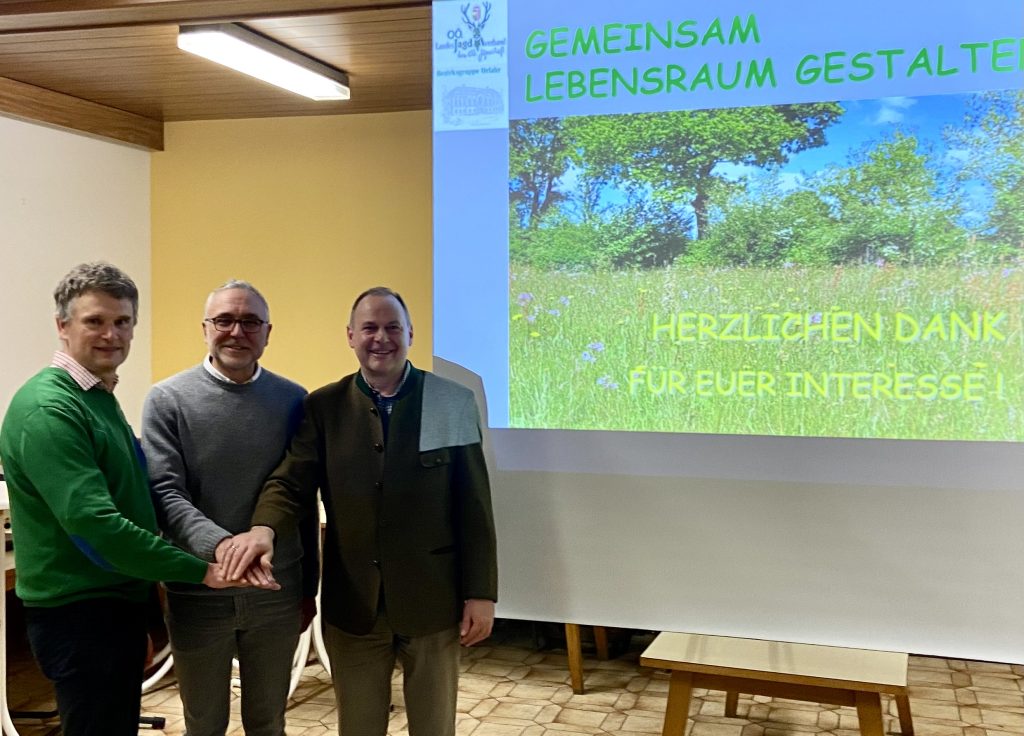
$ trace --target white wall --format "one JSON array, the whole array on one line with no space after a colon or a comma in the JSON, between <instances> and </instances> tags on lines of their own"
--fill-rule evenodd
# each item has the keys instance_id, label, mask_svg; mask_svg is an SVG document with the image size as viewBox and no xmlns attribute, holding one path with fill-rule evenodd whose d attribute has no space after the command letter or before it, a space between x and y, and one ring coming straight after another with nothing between
<instances>
[{"instance_id":1,"label":"white wall","mask_svg":"<svg viewBox=\"0 0 1024 736\"><path fill-rule=\"evenodd\" d=\"M14 392L30 376L47 364L58 345L55 328L52 292L58 281L72 266L85 261L106 260L125 270L140 288L140 319L129 359L121 370L117 395L129 420L136 428L151 375L150 319L150 154L146 151L0 116L0 314L4 320L2 358L0 362L0 415L4 413Z\"/></svg>"}]
</instances>

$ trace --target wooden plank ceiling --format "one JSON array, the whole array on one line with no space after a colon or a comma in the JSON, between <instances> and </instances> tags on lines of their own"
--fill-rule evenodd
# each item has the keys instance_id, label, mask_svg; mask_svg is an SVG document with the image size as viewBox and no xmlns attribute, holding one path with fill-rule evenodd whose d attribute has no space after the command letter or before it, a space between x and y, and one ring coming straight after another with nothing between
<instances>
[{"instance_id":1,"label":"wooden plank ceiling","mask_svg":"<svg viewBox=\"0 0 1024 736\"><path fill-rule=\"evenodd\" d=\"M270 2L255 0L198 1L194 0L132 0L116 2L68 2L47 0L40 2L0 2L0 113L71 127L157 149L162 148L162 123L170 121L379 112L427 109L431 106L430 6L422 0L399 0L385 5L357 0ZM236 21L348 73L353 96L349 101L314 102L185 53L175 46L178 23ZM68 106L55 115L38 111L59 106L62 98ZM128 137L116 131L137 126L144 128ZM156 123L159 136L146 132Z\"/></svg>"}]
</instances>

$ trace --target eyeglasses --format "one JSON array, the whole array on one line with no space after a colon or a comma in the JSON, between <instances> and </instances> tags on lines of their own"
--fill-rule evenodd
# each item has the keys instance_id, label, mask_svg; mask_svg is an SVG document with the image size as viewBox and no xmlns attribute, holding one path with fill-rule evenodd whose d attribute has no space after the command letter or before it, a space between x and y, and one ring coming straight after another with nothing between
<instances>
[{"instance_id":1,"label":"eyeglasses","mask_svg":"<svg viewBox=\"0 0 1024 736\"><path fill-rule=\"evenodd\" d=\"M243 332L247 334L252 334L258 332L262 326L268 323L261 319L249 317L236 319L236 318L225 316L220 316L216 317L203 319L205 323L212 324L217 331L227 333L232 332L236 324L240 325Z\"/></svg>"}]
</instances>

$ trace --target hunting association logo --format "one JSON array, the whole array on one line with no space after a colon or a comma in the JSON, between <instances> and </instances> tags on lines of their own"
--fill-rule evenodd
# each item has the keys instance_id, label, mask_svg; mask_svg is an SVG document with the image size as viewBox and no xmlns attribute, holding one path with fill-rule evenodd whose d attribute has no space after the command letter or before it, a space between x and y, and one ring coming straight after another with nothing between
<instances>
[{"instance_id":1,"label":"hunting association logo","mask_svg":"<svg viewBox=\"0 0 1024 736\"><path fill-rule=\"evenodd\" d=\"M473 60L482 62L493 56L501 58L505 55L506 38L485 37L484 32L492 13L492 2L460 4L461 24L447 31L447 41L436 45L437 50L451 49L456 58Z\"/></svg>"}]
</instances>

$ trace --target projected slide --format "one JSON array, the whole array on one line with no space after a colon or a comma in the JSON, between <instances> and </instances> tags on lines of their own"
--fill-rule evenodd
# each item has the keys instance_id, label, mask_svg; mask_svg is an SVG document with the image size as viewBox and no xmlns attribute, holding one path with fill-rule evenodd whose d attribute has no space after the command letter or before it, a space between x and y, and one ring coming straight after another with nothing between
<instances>
[{"instance_id":1,"label":"projected slide","mask_svg":"<svg viewBox=\"0 0 1024 736\"><path fill-rule=\"evenodd\" d=\"M1016 0L982 3L878 2L788 10L786 3L725 2L703 7L672 2L551 3L516 0L515 4L435 2L435 353L484 375L494 426L510 427L804 436L1021 441L1024 435L1024 11Z\"/></svg>"}]
</instances>

